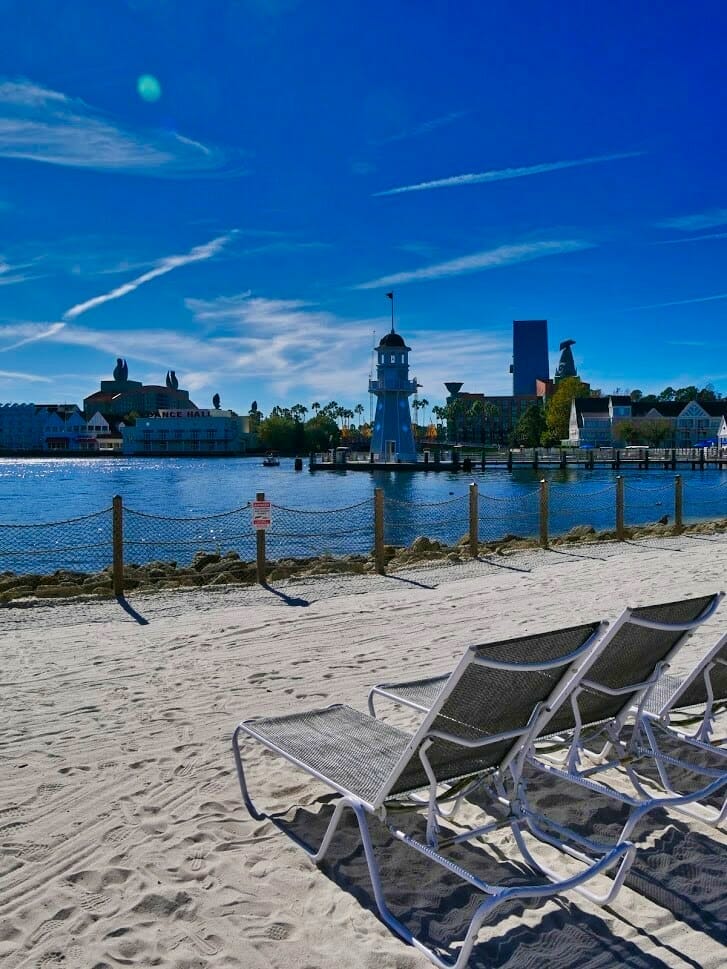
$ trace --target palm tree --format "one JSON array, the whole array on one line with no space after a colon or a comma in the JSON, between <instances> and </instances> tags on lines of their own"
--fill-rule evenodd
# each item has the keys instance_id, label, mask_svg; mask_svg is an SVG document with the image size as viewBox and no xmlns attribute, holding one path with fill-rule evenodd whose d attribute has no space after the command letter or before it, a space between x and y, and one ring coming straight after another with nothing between
<instances>
[{"instance_id":1,"label":"palm tree","mask_svg":"<svg viewBox=\"0 0 727 969\"><path fill-rule=\"evenodd\" d=\"M424 412L424 418L423 422L426 426L426 409L429 405L429 401L425 398L421 398L420 405Z\"/></svg>"},{"instance_id":2,"label":"palm tree","mask_svg":"<svg viewBox=\"0 0 727 969\"><path fill-rule=\"evenodd\" d=\"M484 403L484 420L486 425L492 425L499 415L499 411L496 405L489 401ZM490 434L490 442L493 443L492 438L492 434Z\"/></svg>"},{"instance_id":3,"label":"palm tree","mask_svg":"<svg viewBox=\"0 0 727 969\"><path fill-rule=\"evenodd\" d=\"M470 407L469 412L473 426L473 437L481 442L482 438L482 430L485 410L484 403L481 399L475 399Z\"/></svg>"},{"instance_id":4,"label":"palm tree","mask_svg":"<svg viewBox=\"0 0 727 969\"><path fill-rule=\"evenodd\" d=\"M316 401L312 403L311 408L315 415L320 411L321 407L320 403Z\"/></svg>"},{"instance_id":5,"label":"palm tree","mask_svg":"<svg viewBox=\"0 0 727 969\"><path fill-rule=\"evenodd\" d=\"M419 423L419 412L421 405L421 403L417 397L412 402L412 408L415 412L415 417L416 419L415 421L417 428Z\"/></svg>"},{"instance_id":6,"label":"palm tree","mask_svg":"<svg viewBox=\"0 0 727 969\"><path fill-rule=\"evenodd\" d=\"M354 409L355 413L358 417L359 421L359 429L361 425L361 415L363 415L364 409L363 405L359 403Z\"/></svg>"}]
</instances>

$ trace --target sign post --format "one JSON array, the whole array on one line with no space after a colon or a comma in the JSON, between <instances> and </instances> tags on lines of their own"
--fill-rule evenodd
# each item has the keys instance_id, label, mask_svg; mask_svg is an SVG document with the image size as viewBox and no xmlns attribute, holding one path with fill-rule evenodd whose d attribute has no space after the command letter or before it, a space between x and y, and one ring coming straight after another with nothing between
<instances>
[{"instance_id":1,"label":"sign post","mask_svg":"<svg viewBox=\"0 0 727 969\"><path fill-rule=\"evenodd\" d=\"M265 494L261 492L256 494L256 499L251 503L252 511L252 523L256 533L256 560L257 582L262 585L266 585L266 530L271 524L271 502L265 499Z\"/></svg>"}]
</instances>

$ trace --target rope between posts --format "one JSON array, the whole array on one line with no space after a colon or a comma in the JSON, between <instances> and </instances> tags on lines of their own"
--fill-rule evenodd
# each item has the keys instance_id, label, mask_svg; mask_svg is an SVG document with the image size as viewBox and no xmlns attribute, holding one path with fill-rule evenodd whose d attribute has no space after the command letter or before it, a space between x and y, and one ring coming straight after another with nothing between
<instances>
[{"instance_id":1,"label":"rope between posts","mask_svg":"<svg viewBox=\"0 0 727 969\"><path fill-rule=\"evenodd\" d=\"M182 522L188 522L203 521L222 518L238 514L251 507L248 501L246 504L235 509L228 511L202 516L187 516L183 517L161 516L151 514L124 507L123 511L124 515L135 515L147 519L151 519L159 521Z\"/></svg>"},{"instance_id":2,"label":"rope between posts","mask_svg":"<svg viewBox=\"0 0 727 969\"><path fill-rule=\"evenodd\" d=\"M330 515L334 513L347 511L372 504L373 498L369 498L362 501L350 505L337 508L323 509L318 510L314 509L301 509L288 507L271 503L271 509L302 515Z\"/></svg>"},{"instance_id":3,"label":"rope between posts","mask_svg":"<svg viewBox=\"0 0 727 969\"><path fill-rule=\"evenodd\" d=\"M420 502L406 501L390 498L386 499L385 504L390 504L402 506L414 506L418 508L427 507L440 507L468 499L468 494L463 494L437 502Z\"/></svg>"},{"instance_id":4,"label":"rope between posts","mask_svg":"<svg viewBox=\"0 0 727 969\"><path fill-rule=\"evenodd\" d=\"M27 523L16 524L12 523L1 523L0 528L13 529L42 528L52 527L61 525L74 524L79 522L91 520L110 513L113 510L109 507L85 516L51 522Z\"/></svg>"},{"instance_id":5,"label":"rope between posts","mask_svg":"<svg viewBox=\"0 0 727 969\"><path fill-rule=\"evenodd\" d=\"M534 490L510 497L503 497L479 493L479 501L487 500L502 503L515 503L525 499L537 498L539 495L539 489L534 489Z\"/></svg>"}]
</instances>

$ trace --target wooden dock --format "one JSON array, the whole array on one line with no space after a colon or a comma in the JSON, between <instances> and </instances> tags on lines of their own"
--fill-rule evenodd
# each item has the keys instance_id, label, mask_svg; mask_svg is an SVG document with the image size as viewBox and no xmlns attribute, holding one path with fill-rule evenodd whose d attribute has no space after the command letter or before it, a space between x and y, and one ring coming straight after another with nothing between
<instances>
[{"instance_id":1,"label":"wooden dock","mask_svg":"<svg viewBox=\"0 0 727 969\"><path fill-rule=\"evenodd\" d=\"M727 448L686 448L658 449L654 448L534 449L483 450L465 446L448 447L425 450L417 462L382 461L365 452L345 452L340 448L336 451L310 455L309 466L310 471L464 471L495 469L564 469L568 468L624 470L647 470L651 468L676 471L680 469L702 470L713 469L720 470L727 469Z\"/></svg>"}]
</instances>

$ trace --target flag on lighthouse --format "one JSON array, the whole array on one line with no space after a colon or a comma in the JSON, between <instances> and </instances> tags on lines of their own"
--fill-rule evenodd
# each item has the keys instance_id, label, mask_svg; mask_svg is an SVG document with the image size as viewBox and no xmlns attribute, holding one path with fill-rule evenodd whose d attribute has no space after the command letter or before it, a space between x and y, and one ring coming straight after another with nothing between
<instances>
[{"instance_id":1,"label":"flag on lighthouse","mask_svg":"<svg viewBox=\"0 0 727 969\"><path fill-rule=\"evenodd\" d=\"M386 293L386 297L393 300L393 290L392 292Z\"/></svg>"}]
</instances>

